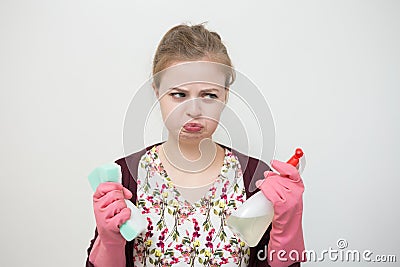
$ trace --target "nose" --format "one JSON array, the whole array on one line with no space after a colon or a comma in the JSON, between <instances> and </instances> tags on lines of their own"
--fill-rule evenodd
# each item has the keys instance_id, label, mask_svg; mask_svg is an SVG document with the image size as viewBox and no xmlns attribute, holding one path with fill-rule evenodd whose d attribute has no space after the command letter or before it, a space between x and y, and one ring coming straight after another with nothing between
<instances>
[{"instance_id":1,"label":"nose","mask_svg":"<svg viewBox=\"0 0 400 267\"><path fill-rule=\"evenodd\" d=\"M200 117L202 114L201 101L202 100L198 98L194 98L189 100L188 101L186 108L186 114L191 117Z\"/></svg>"}]
</instances>

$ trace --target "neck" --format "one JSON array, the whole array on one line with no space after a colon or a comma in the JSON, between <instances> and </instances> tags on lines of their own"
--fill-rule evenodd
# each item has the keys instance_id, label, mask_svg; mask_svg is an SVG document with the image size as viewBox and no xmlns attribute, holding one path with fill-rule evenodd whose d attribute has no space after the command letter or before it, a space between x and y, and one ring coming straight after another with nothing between
<instances>
[{"instance_id":1,"label":"neck","mask_svg":"<svg viewBox=\"0 0 400 267\"><path fill-rule=\"evenodd\" d=\"M210 138L205 138L198 141L186 142L180 141L175 138L169 136L166 142L161 145L163 153L170 164L176 168L186 172L197 172L202 171L210 166L214 161L217 155L217 144L213 142Z\"/></svg>"}]
</instances>

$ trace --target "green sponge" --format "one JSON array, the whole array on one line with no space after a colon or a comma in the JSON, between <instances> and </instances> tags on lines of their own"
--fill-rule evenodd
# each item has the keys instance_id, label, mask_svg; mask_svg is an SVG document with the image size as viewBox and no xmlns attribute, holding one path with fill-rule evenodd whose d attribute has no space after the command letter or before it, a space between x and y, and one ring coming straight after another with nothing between
<instances>
[{"instance_id":1,"label":"green sponge","mask_svg":"<svg viewBox=\"0 0 400 267\"><path fill-rule=\"evenodd\" d=\"M97 188L100 183L105 182L120 182L120 176L121 170L119 165L115 163L108 163L94 169L88 176L89 182L94 192Z\"/></svg>"}]
</instances>

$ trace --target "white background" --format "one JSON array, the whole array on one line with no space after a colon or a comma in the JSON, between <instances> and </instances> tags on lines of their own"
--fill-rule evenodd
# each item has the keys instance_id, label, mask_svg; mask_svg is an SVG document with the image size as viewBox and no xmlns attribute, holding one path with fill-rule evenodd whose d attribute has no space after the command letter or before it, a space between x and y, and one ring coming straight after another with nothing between
<instances>
[{"instance_id":1,"label":"white background","mask_svg":"<svg viewBox=\"0 0 400 267\"><path fill-rule=\"evenodd\" d=\"M307 166L303 176L306 185L303 220L306 248L319 252L330 247L337 249L336 242L341 237L348 241L348 249L370 250L377 254L396 254L399 262L398 244L400 240L399 221L400 186L398 170L400 147L400 107L400 28L400 1L192 1L4 1L0 3L0 123L1 127L0 266L83 266L86 258L86 249L93 234L95 224L91 204L91 191L87 179L88 174L95 166L123 157L122 131L125 113L135 91L150 77L152 60L157 44L168 29L182 22L198 23L208 21L207 27L221 34L236 68L257 84L267 97L276 123L276 158L282 160L289 158L295 147L301 146L307 155ZM323 263L307 263L306 266L345 265L327 260ZM366 266L366 263L347 263L348 266ZM396 266L386 263L381 266Z\"/></svg>"}]
</instances>

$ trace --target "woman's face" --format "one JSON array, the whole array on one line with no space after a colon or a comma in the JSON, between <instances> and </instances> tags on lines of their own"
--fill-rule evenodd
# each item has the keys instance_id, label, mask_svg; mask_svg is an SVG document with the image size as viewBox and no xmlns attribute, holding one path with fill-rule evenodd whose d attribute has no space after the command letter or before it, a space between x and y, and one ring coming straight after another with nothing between
<instances>
[{"instance_id":1,"label":"woman's face","mask_svg":"<svg viewBox=\"0 0 400 267\"><path fill-rule=\"evenodd\" d=\"M159 88L154 88L159 102L164 123L170 134L181 142L188 143L198 143L205 138L210 138L218 126L221 114L226 102L228 94L228 90L223 85L225 81L225 75L213 63L207 64L200 64L189 62L176 62L169 67L162 75Z\"/></svg>"}]
</instances>

